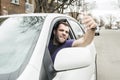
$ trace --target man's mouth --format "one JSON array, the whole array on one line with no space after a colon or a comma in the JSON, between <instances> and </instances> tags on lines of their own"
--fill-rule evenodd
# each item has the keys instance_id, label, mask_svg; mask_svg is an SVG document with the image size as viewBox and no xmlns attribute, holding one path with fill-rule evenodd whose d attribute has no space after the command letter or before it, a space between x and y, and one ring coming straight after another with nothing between
<instances>
[{"instance_id":1,"label":"man's mouth","mask_svg":"<svg viewBox=\"0 0 120 80\"><path fill-rule=\"evenodd\" d=\"M60 39L64 39L65 41L65 37L61 36L60 35Z\"/></svg>"}]
</instances>

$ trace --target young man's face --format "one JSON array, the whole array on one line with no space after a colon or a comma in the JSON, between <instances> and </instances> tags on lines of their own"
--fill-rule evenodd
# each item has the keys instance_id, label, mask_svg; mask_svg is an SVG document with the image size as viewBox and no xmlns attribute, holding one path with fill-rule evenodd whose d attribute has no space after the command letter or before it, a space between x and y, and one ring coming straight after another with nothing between
<instances>
[{"instance_id":1,"label":"young man's face","mask_svg":"<svg viewBox=\"0 0 120 80\"><path fill-rule=\"evenodd\" d=\"M68 39L69 33L69 27L64 25L65 24L60 24L57 30L54 30L54 37L55 35L54 39L55 37L55 42L58 43L63 43Z\"/></svg>"}]
</instances>

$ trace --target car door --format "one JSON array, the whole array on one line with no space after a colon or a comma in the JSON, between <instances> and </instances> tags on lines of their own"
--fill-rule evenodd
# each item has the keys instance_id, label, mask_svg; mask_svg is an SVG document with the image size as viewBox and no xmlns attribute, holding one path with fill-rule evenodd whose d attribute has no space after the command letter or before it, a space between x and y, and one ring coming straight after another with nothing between
<instances>
[{"instance_id":1,"label":"car door","mask_svg":"<svg viewBox=\"0 0 120 80\"><path fill-rule=\"evenodd\" d=\"M43 74L41 75L43 75L40 80L44 80L42 79L47 80L51 80L55 77L57 73L54 68L53 63L51 58L50 53L48 49L49 41L50 43L50 38L51 38L53 34L52 35L52 30L56 22L61 21L59 20L64 20L68 21L69 20L66 20L70 18L63 16L65 17L62 16L58 16L60 17L57 17L53 19L51 24L50 27L49 33L48 40L45 51L43 61L43 67L42 65ZM69 37L72 39L76 39L72 37L76 37L71 35L73 35L75 34L70 33L71 36ZM72 29L71 28L71 30L72 30ZM82 33L83 33L83 32L82 31Z\"/></svg>"},{"instance_id":2,"label":"car door","mask_svg":"<svg viewBox=\"0 0 120 80\"><path fill-rule=\"evenodd\" d=\"M45 51L43 60L43 64L42 68L43 72L41 77L40 80L51 80L55 77L57 72L55 70L53 66L53 64L50 53L48 47L50 41L50 37L51 38L53 34L52 33L53 28L56 22L60 20L66 20L66 17L58 16L59 17L55 17L51 22L50 27L49 25L50 28L48 33L49 33L48 37L47 41L48 40L47 42Z\"/></svg>"},{"instance_id":3,"label":"car door","mask_svg":"<svg viewBox=\"0 0 120 80\"><path fill-rule=\"evenodd\" d=\"M68 76L66 72L64 74L64 70L59 72L60 71L56 71L54 68L54 65L51 59L50 53L48 49L48 47L51 35L52 35L52 31L54 24L58 21L62 19L63 20L67 20L70 25L70 38L72 39L76 39L82 37L84 34L85 33L83 29L79 23L73 19L66 17L60 17L62 16L55 18L52 22L50 27L51 27L50 31L49 32L48 42L47 43L45 53L44 52L43 64L44 74L45 72L44 76L48 78L47 79L43 78L46 80L61 80L61 77L62 79L66 80L64 79L68 80L72 80L66 76ZM74 73L75 72L79 73L80 70L81 72L81 69L77 70L74 71L73 69L74 72L72 73L71 72L71 70L66 71L69 73L70 72L72 76L74 75L76 78L75 78L76 80L79 76L79 80L80 78L78 73L77 75L75 74ZM89 75L90 74L91 75L92 74L91 67L90 68L91 69L88 68L86 69L89 69L89 70L87 70L91 72L86 75ZM86 74L86 70L85 69L84 74ZM86 80L86 79L82 78L80 79ZM89 77L91 77L92 76L90 76L86 78L88 79ZM62 78L64 75L65 78ZM93 80L91 79L89 79L89 80ZM73 80L73 76L72 78ZM40 80L42 80L41 78Z\"/></svg>"}]
</instances>

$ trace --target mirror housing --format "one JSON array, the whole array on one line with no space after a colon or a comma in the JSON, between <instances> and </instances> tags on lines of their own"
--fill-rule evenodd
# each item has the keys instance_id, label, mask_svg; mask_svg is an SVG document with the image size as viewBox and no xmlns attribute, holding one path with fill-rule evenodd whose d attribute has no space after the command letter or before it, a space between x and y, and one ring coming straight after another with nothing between
<instances>
[{"instance_id":1,"label":"mirror housing","mask_svg":"<svg viewBox=\"0 0 120 80\"><path fill-rule=\"evenodd\" d=\"M91 65L92 63L92 56L88 48L82 47L73 47L75 48L71 47L73 48L65 48L59 51L56 56L54 63L54 67L56 71L70 70L75 69L86 67Z\"/></svg>"}]
</instances>

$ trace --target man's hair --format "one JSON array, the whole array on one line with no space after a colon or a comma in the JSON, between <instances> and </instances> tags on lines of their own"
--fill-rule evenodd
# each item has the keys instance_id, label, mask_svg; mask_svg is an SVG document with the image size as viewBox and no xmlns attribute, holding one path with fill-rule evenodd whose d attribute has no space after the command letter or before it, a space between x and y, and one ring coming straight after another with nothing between
<instances>
[{"instance_id":1,"label":"man's hair","mask_svg":"<svg viewBox=\"0 0 120 80\"><path fill-rule=\"evenodd\" d=\"M53 28L53 30L57 30L60 24L62 24L66 26L69 26L68 22L66 21L68 20L61 20L57 22L56 22Z\"/></svg>"}]
</instances>

